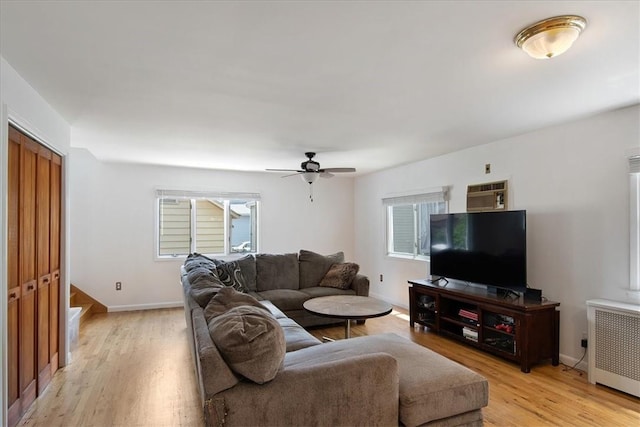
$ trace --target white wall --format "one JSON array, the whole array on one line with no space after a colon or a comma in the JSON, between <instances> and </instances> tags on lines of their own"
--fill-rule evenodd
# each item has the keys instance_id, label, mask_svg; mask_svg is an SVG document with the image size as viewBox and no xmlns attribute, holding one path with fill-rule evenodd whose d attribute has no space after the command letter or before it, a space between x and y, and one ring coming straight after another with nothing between
<instances>
[{"instance_id":1,"label":"white wall","mask_svg":"<svg viewBox=\"0 0 640 427\"><path fill-rule=\"evenodd\" d=\"M466 185L505 179L509 180L509 209L527 209L528 237L528 279L530 287L542 289L544 297L561 303L560 353L568 361L577 361L583 354L579 341L587 330L585 301L592 298L606 298L624 301L629 284L629 184L627 152L640 144L640 105L631 107L570 123L549 128L358 178L355 185L355 254L363 269L371 278L371 294L401 306L408 306L408 279L427 277L429 263L394 259L385 256L385 218L381 199L390 194L416 189L447 185L451 187L450 212L465 212ZM484 163L491 163L492 174L484 175ZM384 282L377 281L379 274L384 274Z\"/></svg>"},{"instance_id":2,"label":"white wall","mask_svg":"<svg viewBox=\"0 0 640 427\"><path fill-rule=\"evenodd\" d=\"M342 250L350 260L353 254L353 178L319 179L314 185L314 203L309 202L309 185L297 177L281 178L280 174L235 172L117 163L104 163L97 160L85 149L72 149L71 192L72 196L71 219L73 226L71 250L74 261L71 272L71 282L113 310L160 307L180 304L182 299L179 283L179 268L184 259L154 260L155 189L213 190L247 192L260 192L262 199L260 217L260 252L276 253L295 252L305 249L327 254ZM122 291L115 291L115 281L122 281Z\"/></svg>"},{"instance_id":3,"label":"white wall","mask_svg":"<svg viewBox=\"0 0 640 427\"><path fill-rule=\"evenodd\" d=\"M64 157L68 152L70 144L70 126L11 66L4 58L0 56L0 243L0 338L2 353L1 377L2 391L0 398L0 408L2 425L6 425L7 421L6 407L8 387L7 379L7 339L6 335L7 321L6 306L7 308L7 211L8 123L10 121L27 131L63 156L63 185L65 186L63 204L63 219L68 206L68 195L65 177L68 171L68 166ZM69 267L68 248L68 222L64 222L62 229L62 254L61 289L62 294L61 303L63 307L68 306L68 277L66 273ZM61 333L60 363L66 364L66 327ZM61 310L61 319L66 326L66 310Z\"/></svg>"}]
</instances>

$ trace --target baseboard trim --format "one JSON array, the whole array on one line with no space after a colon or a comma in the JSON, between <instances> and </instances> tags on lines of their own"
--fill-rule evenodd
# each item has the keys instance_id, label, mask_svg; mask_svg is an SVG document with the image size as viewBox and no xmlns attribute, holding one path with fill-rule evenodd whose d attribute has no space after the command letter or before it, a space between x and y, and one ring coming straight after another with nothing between
<instances>
[{"instance_id":1,"label":"baseboard trim","mask_svg":"<svg viewBox=\"0 0 640 427\"><path fill-rule=\"evenodd\" d=\"M559 357L561 363L569 367L573 367L575 365L575 369L578 370L583 371L585 374L588 373L588 361L584 359L588 356L586 356L578 363L580 359L576 359L572 357L562 354L560 354Z\"/></svg>"},{"instance_id":2,"label":"baseboard trim","mask_svg":"<svg viewBox=\"0 0 640 427\"><path fill-rule=\"evenodd\" d=\"M395 300L391 300L387 297L386 296L382 296L379 294L370 292L369 295L370 297L385 301L386 302L392 305L406 310L409 311L409 306L402 302Z\"/></svg>"},{"instance_id":3,"label":"baseboard trim","mask_svg":"<svg viewBox=\"0 0 640 427\"><path fill-rule=\"evenodd\" d=\"M158 303L144 304L126 305L108 306L108 312L115 312L132 311L147 310L169 308L175 308L184 306L182 301L178 301L176 302Z\"/></svg>"}]
</instances>

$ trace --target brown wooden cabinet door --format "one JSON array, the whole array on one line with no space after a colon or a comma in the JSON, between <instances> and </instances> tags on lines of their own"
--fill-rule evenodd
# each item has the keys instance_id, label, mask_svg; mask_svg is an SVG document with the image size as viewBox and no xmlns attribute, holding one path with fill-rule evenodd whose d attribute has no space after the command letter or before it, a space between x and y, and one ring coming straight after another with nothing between
<instances>
[{"instance_id":1,"label":"brown wooden cabinet door","mask_svg":"<svg viewBox=\"0 0 640 427\"><path fill-rule=\"evenodd\" d=\"M19 203L20 244L19 248L20 266L21 300L20 309L20 363L20 376L21 404L22 408L26 408L35 400L37 372L36 359L36 320L37 306L36 295L38 281L36 267L36 200L37 154L39 148L38 144L28 138L21 137L20 152L20 181L21 185Z\"/></svg>"},{"instance_id":2,"label":"brown wooden cabinet door","mask_svg":"<svg viewBox=\"0 0 640 427\"><path fill-rule=\"evenodd\" d=\"M42 392L51 380L50 357L49 353L50 325L50 287L51 280L50 269L50 199L51 151L41 146L38 150L36 180L36 207L37 211L36 220L36 263L38 280L37 301L37 357L38 379L38 395Z\"/></svg>"}]
</instances>

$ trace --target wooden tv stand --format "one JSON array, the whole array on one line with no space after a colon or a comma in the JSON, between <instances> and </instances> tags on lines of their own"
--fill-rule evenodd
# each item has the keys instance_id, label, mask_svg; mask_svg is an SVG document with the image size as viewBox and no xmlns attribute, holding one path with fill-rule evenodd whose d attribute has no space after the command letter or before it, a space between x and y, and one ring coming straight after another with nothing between
<instances>
[{"instance_id":1,"label":"wooden tv stand","mask_svg":"<svg viewBox=\"0 0 640 427\"><path fill-rule=\"evenodd\" d=\"M553 301L535 302L524 301L522 297L516 298L503 297L490 293L486 287L453 283L438 285L426 280L409 280L410 326L420 325L440 334L455 339L482 350L519 363L522 372L529 373L532 365L551 358L553 366L559 365L559 311L555 309L561 304Z\"/></svg>"}]
</instances>

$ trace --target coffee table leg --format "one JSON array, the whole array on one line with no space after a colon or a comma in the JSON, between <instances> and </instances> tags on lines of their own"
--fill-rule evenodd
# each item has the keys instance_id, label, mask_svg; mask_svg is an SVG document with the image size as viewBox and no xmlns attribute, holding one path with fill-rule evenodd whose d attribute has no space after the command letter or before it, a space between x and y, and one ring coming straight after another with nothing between
<instances>
[{"instance_id":1,"label":"coffee table leg","mask_svg":"<svg viewBox=\"0 0 640 427\"><path fill-rule=\"evenodd\" d=\"M350 338L351 334L350 329L350 319L346 319L345 322L345 337L346 339Z\"/></svg>"}]
</instances>

